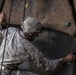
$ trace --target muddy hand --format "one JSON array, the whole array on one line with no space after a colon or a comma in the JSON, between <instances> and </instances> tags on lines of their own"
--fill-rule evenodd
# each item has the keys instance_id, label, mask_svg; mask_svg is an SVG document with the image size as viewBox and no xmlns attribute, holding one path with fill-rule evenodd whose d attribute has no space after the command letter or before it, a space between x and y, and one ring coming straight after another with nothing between
<instances>
[{"instance_id":1,"label":"muddy hand","mask_svg":"<svg viewBox=\"0 0 76 75\"><path fill-rule=\"evenodd\" d=\"M75 55L72 53L68 54L65 58L66 63L67 62L71 61L75 61L76 59L76 55Z\"/></svg>"}]
</instances>

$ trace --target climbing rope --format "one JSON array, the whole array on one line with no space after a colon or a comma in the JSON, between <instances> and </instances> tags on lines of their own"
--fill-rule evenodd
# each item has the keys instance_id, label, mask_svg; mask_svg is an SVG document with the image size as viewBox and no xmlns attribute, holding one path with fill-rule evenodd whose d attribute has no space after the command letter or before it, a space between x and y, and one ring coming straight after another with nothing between
<instances>
[{"instance_id":1,"label":"climbing rope","mask_svg":"<svg viewBox=\"0 0 76 75\"><path fill-rule=\"evenodd\" d=\"M4 58L5 51L7 38L8 32L8 23L6 26L6 35L4 47L3 52L2 60L1 64L1 68L0 75L1 75L2 71L2 69ZM11 0L11 7L9 17L9 19L7 23L11 22L10 21L11 12L12 8L13 0Z\"/></svg>"}]
</instances>

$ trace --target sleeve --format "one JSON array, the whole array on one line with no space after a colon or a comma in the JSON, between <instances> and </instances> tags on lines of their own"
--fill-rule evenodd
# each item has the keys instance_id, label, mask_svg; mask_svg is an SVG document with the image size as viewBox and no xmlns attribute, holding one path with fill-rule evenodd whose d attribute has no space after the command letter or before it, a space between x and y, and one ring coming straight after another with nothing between
<instances>
[{"instance_id":1,"label":"sleeve","mask_svg":"<svg viewBox=\"0 0 76 75\"><path fill-rule=\"evenodd\" d=\"M42 52L41 52L34 46L32 46L34 45L29 43L28 45L28 49L27 49L30 56L31 61L32 61L37 64L38 67L42 67L45 71L49 71L53 70L58 67L58 66L63 60L63 58L58 59L54 60L50 60L43 55Z\"/></svg>"}]
</instances>

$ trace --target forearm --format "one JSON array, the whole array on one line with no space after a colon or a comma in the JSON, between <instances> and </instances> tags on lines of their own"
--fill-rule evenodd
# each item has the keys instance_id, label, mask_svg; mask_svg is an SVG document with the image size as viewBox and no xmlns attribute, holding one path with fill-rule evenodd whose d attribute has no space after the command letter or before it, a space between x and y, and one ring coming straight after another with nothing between
<instances>
[{"instance_id":1,"label":"forearm","mask_svg":"<svg viewBox=\"0 0 76 75\"><path fill-rule=\"evenodd\" d=\"M31 57L30 57L32 61L36 64L37 64L37 66L42 68L46 71L50 71L53 70L58 67L58 66L63 60L63 58L54 60L50 60L43 55L42 52L41 52L35 47L31 44L29 42L29 47L31 47L27 49L29 54L30 54ZM28 46L27 45L27 47L28 47Z\"/></svg>"},{"instance_id":2,"label":"forearm","mask_svg":"<svg viewBox=\"0 0 76 75\"><path fill-rule=\"evenodd\" d=\"M36 62L36 64L38 67L42 67L45 71L49 71L53 70L59 66L60 65L62 65L67 62L72 60L72 56L75 57L71 54L67 55L66 57L54 60L50 60L43 55L42 52L41 52L32 44L28 41L26 42L28 42L25 46L25 47L28 52L28 53L30 56L31 62L32 60L35 64Z\"/></svg>"}]
</instances>

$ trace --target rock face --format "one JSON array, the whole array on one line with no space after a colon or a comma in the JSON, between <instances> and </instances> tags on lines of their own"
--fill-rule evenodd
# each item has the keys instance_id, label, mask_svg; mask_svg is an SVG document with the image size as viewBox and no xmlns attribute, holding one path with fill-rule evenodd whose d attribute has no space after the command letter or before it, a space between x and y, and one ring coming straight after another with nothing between
<instances>
[{"instance_id":1,"label":"rock face","mask_svg":"<svg viewBox=\"0 0 76 75\"><path fill-rule=\"evenodd\" d=\"M43 54L45 56L50 59L56 59L65 57L68 53L75 52L76 52L76 38L74 38L68 34L62 32L56 31L58 30L54 30L50 29L52 30L44 28L42 32L43 33L39 33L41 34L33 41L33 43L37 48L38 46L38 48ZM57 70L52 71L51 74L46 74L49 75L75 75L73 74L74 72L73 73L74 68L73 70L74 63L68 63L65 65L61 68L62 67L55 69Z\"/></svg>"},{"instance_id":2,"label":"rock face","mask_svg":"<svg viewBox=\"0 0 76 75\"><path fill-rule=\"evenodd\" d=\"M68 34L67 34L63 32L59 32L61 31L51 29L51 30L47 28L43 28L42 34L41 32L37 38L36 36L36 39L34 41L34 45L36 45L39 49L42 53L43 52L44 55L45 53L45 57L46 56L50 59L56 59L61 58L65 56L69 53L73 51L74 50L75 52L75 48L72 49L73 44L74 46L73 42L74 38Z\"/></svg>"},{"instance_id":3,"label":"rock face","mask_svg":"<svg viewBox=\"0 0 76 75\"><path fill-rule=\"evenodd\" d=\"M25 11L24 6L25 0L16 0L18 1L14 0L5 0L5 5L4 3L3 12L5 13L6 19L5 17L6 23L11 24L21 24L22 20L23 22L24 13L24 9Z\"/></svg>"},{"instance_id":4,"label":"rock face","mask_svg":"<svg viewBox=\"0 0 76 75\"><path fill-rule=\"evenodd\" d=\"M69 34L73 36L74 34L75 36L75 26L74 19L73 19L71 7L68 1L69 0L25 0L27 1L23 0L17 0L19 1L13 0L5 0L5 4L3 10L3 11L5 14L6 18L6 22L12 24L21 24L21 23L24 19L25 17L25 19L29 16L38 18L40 20L44 27L48 27L49 28L58 30ZM76 0L75 0L74 0L74 4L76 7L76 3L75 2ZM0 2L1 4L3 0L0 0ZM11 13L10 11L11 9Z\"/></svg>"},{"instance_id":5,"label":"rock face","mask_svg":"<svg viewBox=\"0 0 76 75\"><path fill-rule=\"evenodd\" d=\"M74 20L73 20L71 8L69 4L68 0L31 0L33 1L29 0L26 0L26 3L30 4L29 5L27 9L26 7L25 18L29 16L31 16L35 17L39 19L43 25L44 26L55 29L68 33L71 35L74 35L75 33L75 27ZM64 23L66 22L70 23L70 26L65 26Z\"/></svg>"}]
</instances>

